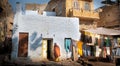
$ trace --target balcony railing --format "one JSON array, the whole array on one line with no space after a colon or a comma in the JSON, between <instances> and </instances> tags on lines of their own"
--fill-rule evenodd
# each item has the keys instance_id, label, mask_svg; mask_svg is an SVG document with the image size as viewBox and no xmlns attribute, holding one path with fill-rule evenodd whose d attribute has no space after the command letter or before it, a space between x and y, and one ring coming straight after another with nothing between
<instances>
[{"instance_id":1,"label":"balcony railing","mask_svg":"<svg viewBox=\"0 0 120 66\"><path fill-rule=\"evenodd\" d=\"M99 19L99 13L94 11L90 11L81 9L72 9L72 16L79 17L80 18L84 18L95 19Z\"/></svg>"}]
</instances>

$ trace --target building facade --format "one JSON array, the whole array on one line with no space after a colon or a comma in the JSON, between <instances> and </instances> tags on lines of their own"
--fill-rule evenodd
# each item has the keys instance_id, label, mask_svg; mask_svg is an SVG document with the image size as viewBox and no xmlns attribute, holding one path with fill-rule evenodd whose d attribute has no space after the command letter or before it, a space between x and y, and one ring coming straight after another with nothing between
<instances>
[{"instance_id":1,"label":"building facade","mask_svg":"<svg viewBox=\"0 0 120 66\"><path fill-rule=\"evenodd\" d=\"M81 28L80 26L81 31L83 29L95 28L97 23L96 24L95 20L99 19L99 13L94 10L93 0L51 0L48 4L48 5L45 10L48 11L52 11L56 12L57 17L58 16L73 17L78 17L80 21L80 24Z\"/></svg>"},{"instance_id":2,"label":"building facade","mask_svg":"<svg viewBox=\"0 0 120 66\"><path fill-rule=\"evenodd\" d=\"M29 10L38 11L39 14L42 15L44 10L46 9L47 5L48 4L36 4L32 3L34 4L27 3L26 6L26 8L24 9Z\"/></svg>"},{"instance_id":3,"label":"building facade","mask_svg":"<svg viewBox=\"0 0 120 66\"><path fill-rule=\"evenodd\" d=\"M45 16L39 15L37 11L32 11L31 9L31 13L27 11L26 12L23 16L20 6L16 7L18 8L17 13L15 15L13 27L13 33L12 40L13 46L12 44L13 49L11 55L12 62L13 61L17 62L21 61L24 62L25 60L26 64L28 62L37 62L41 61L50 60L52 56L52 60L53 59L54 53L54 45L55 43L59 46L60 50L60 60L63 60L71 57L70 45L67 47L68 49L67 51L65 48L66 43L70 43L71 45L71 40L74 40L79 41L80 37L79 26L79 19L77 18L59 17ZM67 56L68 54L69 56L69 57ZM66 42L67 41L69 42ZM67 52L68 51L70 52Z\"/></svg>"},{"instance_id":4,"label":"building facade","mask_svg":"<svg viewBox=\"0 0 120 66\"><path fill-rule=\"evenodd\" d=\"M98 23L97 26L100 27L112 28L115 29L113 28L118 29L120 29L120 6L119 6L116 4L108 6L104 6L98 9L99 10L100 9L103 11L101 12L100 13L100 19L96 22Z\"/></svg>"}]
</instances>

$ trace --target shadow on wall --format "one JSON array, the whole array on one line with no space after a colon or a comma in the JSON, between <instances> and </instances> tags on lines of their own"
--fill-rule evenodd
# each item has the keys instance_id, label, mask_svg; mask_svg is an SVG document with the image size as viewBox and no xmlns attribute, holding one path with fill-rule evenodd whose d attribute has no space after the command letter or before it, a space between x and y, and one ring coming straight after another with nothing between
<instances>
[{"instance_id":1,"label":"shadow on wall","mask_svg":"<svg viewBox=\"0 0 120 66\"><path fill-rule=\"evenodd\" d=\"M37 32L34 32L30 37L30 43L31 41L30 46L30 50L36 50L38 47L42 46L42 34L40 35L37 34ZM38 38L38 36L39 36L39 37Z\"/></svg>"}]
</instances>

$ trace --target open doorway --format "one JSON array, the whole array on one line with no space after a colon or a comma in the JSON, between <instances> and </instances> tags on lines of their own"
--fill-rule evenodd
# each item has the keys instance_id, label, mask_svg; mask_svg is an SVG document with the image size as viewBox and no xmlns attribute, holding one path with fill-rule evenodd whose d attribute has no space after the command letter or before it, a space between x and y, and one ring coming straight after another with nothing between
<instances>
[{"instance_id":1,"label":"open doorway","mask_svg":"<svg viewBox=\"0 0 120 66\"><path fill-rule=\"evenodd\" d=\"M47 41L47 59L49 60L53 60L53 41L54 40L50 39L48 40Z\"/></svg>"},{"instance_id":2,"label":"open doorway","mask_svg":"<svg viewBox=\"0 0 120 66\"><path fill-rule=\"evenodd\" d=\"M42 51L44 52L42 52L44 60L45 58L49 60L53 60L54 55L53 48L53 39L43 39L42 42L43 40L42 48L43 46L43 50Z\"/></svg>"}]
</instances>

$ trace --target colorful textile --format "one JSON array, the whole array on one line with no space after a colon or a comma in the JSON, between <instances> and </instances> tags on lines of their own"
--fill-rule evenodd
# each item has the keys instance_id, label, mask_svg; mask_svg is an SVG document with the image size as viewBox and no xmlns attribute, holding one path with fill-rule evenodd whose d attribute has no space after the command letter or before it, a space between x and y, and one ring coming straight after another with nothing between
<instances>
[{"instance_id":1,"label":"colorful textile","mask_svg":"<svg viewBox=\"0 0 120 66\"><path fill-rule=\"evenodd\" d=\"M106 47L107 55L110 55L110 47Z\"/></svg>"},{"instance_id":2,"label":"colorful textile","mask_svg":"<svg viewBox=\"0 0 120 66\"><path fill-rule=\"evenodd\" d=\"M65 39L65 46L66 52L70 52L71 40L72 39Z\"/></svg>"},{"instance_id":3,"label":"colorful textile","mask_svg":"<svg viewBox=\"0 0 120 66\"><path fill-rule=\"evenodd\" d=\"M117 56L120 56L120 48L117 48L116 53Z\"/></svg>"},{"instance_id":4,"label":"colorful textile","mask_svg":"<svg viewBox=\"0 0 120 66\"><path fill-rule=\"evenodd\" d=\"M117 39L118 45L120 45L120 38Z\"/></svg>"},{"instance_id":5,"label":"colorful textile","mask_svg":"<svg viewBox=\"0 0 120 66\"><path fill-rule=\"evenodd\" d=\"M99 50L99 46L96 46L96 55L94 56L99 57L100 53Z\"/></svg>"},{"instance_id":6,"label":"colorful textile","mask_svg":"<svg viewBox=\"0 0 120 66\"><path fill-rule=\"evenodd\" d=\"M83 42L79 41L77 43L78 49L78 53L81 57L83 55L83 51L82 48Z\"/></svg>"},{"instance_id":7,"label":"colorful textile","mask_svg":"<svg viewBox=\"0 0 120 66\"><path fill-rule=\"evenodd\" d=\"M103 36L99 39L101 40L100 43L100 47L101 49L104 45L104 37Z\"/></svg>"},{"instance_id":8,"label":"colorful textile","mask_svg":"<svg viewBox=\"0 0 120 66\"><path fill-rule=\"evenodd\" d=\"M85 57L88 56L90 56L91 55L90 46L89 46L85 44L83 44L83 52Z\"/></svg>"},{"instance_id":9,"label":"colorful textile","mask_svg":"<svg viewBox=\"0 0 120 66\"><path fill-rule=\"evenodd\" d=\"M98 38L95 38L95 45L98 45Z\"/></svg>"},{"instance_id":10,"label":"colorful textile","mask_svg":"<svg viewBox=\"0 0 120 66\"><path fill-rule=\"evenodd\" d=\"M107 50L106 52L106 47L103 47L103 58L106 58L107 53L106 55Z\"/></svg>"},{"instance_id":11,"label":"colorful textile","mask_svg":"<svg viewBox=\"0 0 120 66\"><path fill-rule=\"evenodd\" d=\"M111 46L111 42L109 38L110 37L107 37L106 42L106 47L110 47Z\"/></svg>"},{"instance_id":12,"label":"colorful textile","mask_svg":"<svg viewBox=\"0 0 120 66\"><path fill-rule=\"evenodd\" d=\"M54 46L54 54L55 58L58 58L60 55L60 49L58 45L56 43Z\"/></svg>"}]
</instances>

